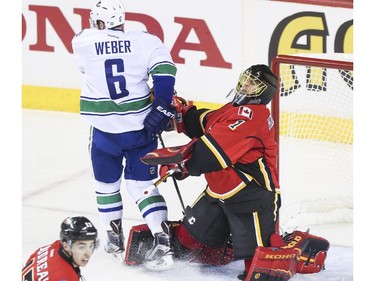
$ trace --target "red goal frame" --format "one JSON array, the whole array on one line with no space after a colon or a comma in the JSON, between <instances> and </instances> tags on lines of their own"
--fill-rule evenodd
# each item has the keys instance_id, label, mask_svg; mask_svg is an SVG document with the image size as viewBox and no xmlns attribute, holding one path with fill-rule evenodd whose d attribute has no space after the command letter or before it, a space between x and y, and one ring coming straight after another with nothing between
<instances>
[{"instance_id":1,"label":"red goal frame","mask_svg":"<svg viewBox=\"0 0 375 281\"><path fill-rule=\"evenodd\" d=\"M309 66L331 68L335 68L345 70L353 70L353 62L338 60L307 57L290 55L278 55L272 60L271 64L271 68L274 73L278 77L280 77L280 64L284 63ZM271 102L271 113L274 120L275 132L275 140L279 145L279 136L280 114L280 78L279 78L277 90ZM277 164L279 170L279 159ZM279 156L279 150L278 153Z\"/></svg>"}]
</instances>

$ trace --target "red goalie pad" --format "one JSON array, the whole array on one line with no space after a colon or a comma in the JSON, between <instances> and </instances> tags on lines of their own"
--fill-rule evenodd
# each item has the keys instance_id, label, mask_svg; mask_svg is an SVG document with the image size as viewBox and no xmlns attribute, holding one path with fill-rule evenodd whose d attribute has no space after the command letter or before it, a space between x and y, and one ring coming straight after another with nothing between
<instances>
[{"instance_id":1,"label":"red goalie pad","mask_svg":"<svg viewBox=\"0 0 375 281\"><path fill-rule=\"evenodd\" d=\"M193 150L193 146L197 139L194 138L186 145L170 147L157 149L150 152L144 156L140 158L142 162L148 165L165 165L178 164L184 161L189 159L192 151Z\"/></svg>"},{"instance_id":2,"label":"red goalie pad","mask_svg":"<svg viewBox=\"0 0 375 281\"><path fill-rule=\"evenodd\" d=\"M181 222L171 222L172 232L171 245L174 251L174 258L177 259L202 264L218 266L224 265L234 260L233 249L230 243L218 248L209 247L196 241L187 231ZM147 250L151 249L153 244L153 237L149 229L145 223L141 225L133 226L130 230L125 255L125 263L128 265L133 265L142 264Z\"/></svg>"},{"instance_id":3,"label":"red goalie pad","mask_svg":"<svg viewBox=\"0 0 375 281\"><path fill-rule=\"evenodd\" d=\"M226 265L234 260L234 256L233 247L230 241L228 241L221 247L212 247L202 244L190 235L186 228L183 224L178 224L173 228L174 232L174 238L178 241L175 241L175 248L180 249L177 251L177 255L180 259L187 260L197 263L216 266Z\"/></svg>"},{"instance_id":4,"label":"red goalie pad","mask_svg":"<svg viewBox=\"0 0 375 281\"><path fill-rule=\"evenodd\" d=\"M152 248L154 238L151 232L146 224L134 226L130 229L129 233L124 262L128 265L135 265L140 264L144 262L144 258L147 251Z\"/></svg>"},{"instance_id":5,"label":"red goalie pad","mask_svg":"<svg viewBox=\"0 0 375 281\"><path fill-rule=\"evenodd\" d=\"M296 272L297 262L299 255L299 251L293 248L289 249L285 249L273 247L257 247L253 258L251 264L250 268L245 281L286 281L290 279Z\"/></svg>"}]
</instances>

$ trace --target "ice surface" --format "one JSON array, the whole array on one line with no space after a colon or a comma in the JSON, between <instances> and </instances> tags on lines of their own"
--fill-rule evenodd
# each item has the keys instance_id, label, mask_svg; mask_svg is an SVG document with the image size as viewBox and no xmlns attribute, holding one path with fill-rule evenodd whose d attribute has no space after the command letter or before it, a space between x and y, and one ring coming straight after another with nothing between
<instances>
[{"instance_id":1,"label":"ice surface","mask_svg":"<svg viewBox=\"0 0 375 281\"><path fill-rule=\"evenodd\" d=\"M58 239L60 223L65 217L75 215L83 215L88 217L100 231L100 240L105 241L104 232L96 210L95 195L91 183L91 172L87 146L89 133L89 126L80 119L78 114L46 111L22 110L22 260L19 264L24 263L32 252L37 248ZM210 280L214 281L237 280L236 277L244 268L241 260L222 267L210 267L181 262L177 262L172 270L164 272L149 272L142 266L129 266L117 263L100 247L94 254L86 267L82 268L82 272L87 281L114 281L137 280L151 281L166 280L191 281ZM332 243L326 262L326 270L317 274L307 275L296 275L292 280L307 280L344 281L353 280L353 233L352 224L343 224L339 225L323 225L311 227L311 233L325 237ZM172 180L159 186L161 192L166 198L169 208L169 215L171 220L179 220L182 215L182 208L179 201ZM204 188L204 179L199 177L190 177L178 183L185 204L191 204L197 196ZM131 226L144 223L136 206L123 189L122 193L124 202L124 216L123 220L126 235ZM186 137L172 133L163 133L164 141L167 146L183 144L189 141Z\"/></svg>"}]
</instances>

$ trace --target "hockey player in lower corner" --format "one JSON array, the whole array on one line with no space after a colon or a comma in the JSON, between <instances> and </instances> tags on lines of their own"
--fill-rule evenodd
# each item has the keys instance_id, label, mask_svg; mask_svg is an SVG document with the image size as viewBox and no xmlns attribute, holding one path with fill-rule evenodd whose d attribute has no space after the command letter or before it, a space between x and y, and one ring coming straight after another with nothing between
<instances>
[{"instance_id":1,"label":"hockey player in lower corner","mask_svg":"<svg viewBox=\"0 0 375 281\"><path fill-rule=\"evenodd\" d=\"M123 263L124 247L124 237L122 224L123 212L123 204L121 190L121 180L124 176L127 192L137 204L141 214L155 237L155 247L159 244L165 245L165 257L158 257L165 260L165 267L170 266L173 261L170 257L169 238L163 231L160 223L167 219L167 205L162 195L156 189L145 198L142 193L144 189L151 185L158 174L158 167L146 165L140 161L140 157L157 148L158 144L157 135L166 129L173 115L171 102L174 91L176 68L168 49L159 38L152 34L141 31L125 31L125 9L120 0L102 0L95 3L90 13L90 22L91 28L83 30L72 39L73 55L84 78L80 98L80 112L82 119L88 122L91 127L89 150L92 164L97 207L108 237L105 250ZM149 77L153 84L154 96L151 95L148 83ZM150 262L156 257L150 256Z\"/></svg>"},{"instance_id":2,"label":"hockey player in lower corner","mask_svg":"<svg viewBox=\"0 0 375 281\"><path fill-rule=\"evenodd\" d=\"M36 250L30 257L23 268L22 273L22 281L37 281L41 280L60 281L60 280L73 281L85 280L81 274L80 267L85 267L88 263L90 258L98 244L98 235L97 230L91 222L86 217L78 216L66 218L61 224L60 235L60 239L49 245L46 245Z\"/></svg>"}]
</instances>

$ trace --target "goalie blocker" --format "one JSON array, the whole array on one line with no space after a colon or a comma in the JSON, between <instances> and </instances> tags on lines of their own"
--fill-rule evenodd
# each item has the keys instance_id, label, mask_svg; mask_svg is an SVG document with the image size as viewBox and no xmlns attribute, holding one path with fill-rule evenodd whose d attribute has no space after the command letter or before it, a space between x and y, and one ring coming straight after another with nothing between
<instances>
[{"instance_id":1,"label":"goalie blocker","mask_svg":"<svg viewBox=\"0 0 375 281\"><path fill-rule=\"evenodd\" d=\"M295 273L316 273L324 269L324 264L329 246L329 242L324 238L309 234L309 231L303 232L297 230L293 232L282 235L275 234L271 236L271 247L257 247L252 260L248 271L238 277L245 281L284 281L289 280ZM191 236L182 222L167 222L171 225L172 233L171 245L174 251L174 259L214 266L222 266L234 261L233 249L230 240L220 247L211 247L201 243ZM128 243L126 248L125 263L128 265L136 265L144 263L144 257L146 252L152 247L153 237L146 224L134 226L130 229Z\"/></svg>"},{"instance_id":2,"label":"goalie blocker","mask_svg":"<svg viewBox=\"0 0 375 281\"><path fill-rule=\"evenodd\" d=\"M195 142L198 140L194 137L190 142L185 145L170 147L156 149L148 153L144 156L140 158L143 163L149 165L167 165L182 164L180 163L186 161L190 158Z\"/></svg>"}]
</instances>

